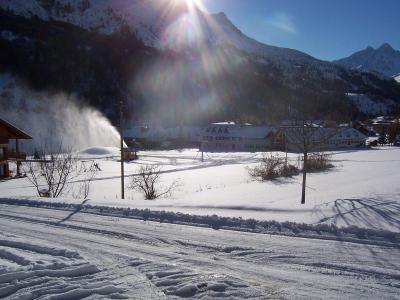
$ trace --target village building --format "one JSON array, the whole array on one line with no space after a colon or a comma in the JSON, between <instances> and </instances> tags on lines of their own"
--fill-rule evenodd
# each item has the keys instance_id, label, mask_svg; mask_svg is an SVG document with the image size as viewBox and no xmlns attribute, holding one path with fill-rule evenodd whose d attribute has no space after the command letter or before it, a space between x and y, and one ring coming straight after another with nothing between
<instances>
[{"instance_id":1,"label":"village building","mask_svg":"<svg viewBox=\"0 0 400 300\"><path fill-rule=\"evenodd\" d=\"M371 125L374 131L380 135L385 135L389 133L390 129L396 121L393 117L387 116L380 116L378 117L372 120L372 121Z\"/></svg>"},{"instance_id":2,"label":"village building","mask_svg":"<svg viewBox=\"0 0 400 300\"><path fill-rule=\"evenodd\" d=\"M362 147L366 146L367 136L359 131L351 127L336 127L330 128L314 125L309 127L291 126L281 127L275 136L274 141L275 148L284 151L301 151L304 147L305 143L309 151L322 151L340 149Z\"/></svg>"},{"instance_id":3,"label":"village building","mask_svg":"<svg viewBox=\"0 0 400 300\"><path fill-rule=\"evenodd\" d=\"M254 126L250 124L237 124L233 122L223 122L219 123L213 123L201 129L201 141L200 150L207 152L250 152L265 151L271 148L274 135L274 128L267 126Z\"/></svg>"},{"instance_id":4,"label":"village building","mask_svg":"<svg viewBox=\"0 0 400 300\"><path fill-rule=\"evenodd\" d=\"M29 135L24 132L3 119L0 119L0 178L4 179L10 177L11 175L9 163L12 161L16 163L16 174L17 176L21 175L21 169L20 171L21 162L26 159L26 154L20 151L20 146L19 141L25 139L32 139ZM15 140L15 149L10 149L10 141Z\"/></svg>"},{"instance_id":5,"label":"village building","mask_svg":"<svg viewBox=\"0 0 400 300\"><path fill-rule=\"evenodd\" d=\"M153 127L145 125L146 126L135 126L124 130L124 139L128 146L143 149L159 148L199 147L201 127L191 126L180 126L172 128Z\"/></svg>"}]
</instances>

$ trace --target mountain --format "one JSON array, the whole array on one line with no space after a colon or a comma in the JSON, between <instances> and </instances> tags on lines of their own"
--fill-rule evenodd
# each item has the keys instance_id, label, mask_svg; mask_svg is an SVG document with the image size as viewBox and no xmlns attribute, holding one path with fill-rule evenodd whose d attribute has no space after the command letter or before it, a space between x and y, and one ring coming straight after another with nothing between
<instances>
[{"instance_id":1,"label":"mountain","mask_svg":"<svg viewBox=\"0 0 400 300\"><path fill-rule=\"evenodd\" d=\"M342 66L335 63L320 60L296 50L266 45L246 36L223 13L211 14L187 5L185 1L167 0L1 0L0 6L0 73L17 78L16 82L24 81L33 91L60 92L70 95L79 102L96 108L108 116L114 123L118 123L118 103L124 98L125 117L132 123L151 123L165 126L185 123L200 124L213 121L232 120L256 123L278 121L289 117L302 116L340 119L359 118L367 115L394 112L398 112L400 105L400 85L388 77ZM6 97L6 93L0 93L0 98Z\"/></svg>"},{"instance_id":2,"label":"mountain","mask_svg":"<svg viewBox=\"0 0 400 300\"><path fill-rule=\"evenodd\" d=\"M198 8L194 8L196 16L192 20L183 15L190 12L184 1L170 0L134 0L130 1L122 0L98 0L94 1L84 0L3 0L0 7L21 16L28 17L34 16L44 20L53 20L66 22L85 29L94 30L106 34L111 34L119 30L122 26L126 26L135 33L136 37L142 41L146 46L162 49L182 50L188 46L192 47L206 44L211 45L230 44L239 49L249 53L292 61L303 62L316 60L310 56L299 51L262 44L246 36L234 26L224 13L212 15L200 12ZM178 38L183 34L192 34L188 31L195 32L188 39L183 41Z\"/></svg>"},{"instance_id":3,"label":"mountain","mask_svg":"<svg viewBox=\"0 0 400 300\"><path fill-rule=\"evenodd\" d=\"M348 57L335 61L336 63L355 69L363 70L368 71L377 72L386 76L391 77L395 77L400 75L400 51L393 49L388 43L384 43L379 47L375 49L370 46L363 50L357 52Z\"/></svg>"}]
</instances>

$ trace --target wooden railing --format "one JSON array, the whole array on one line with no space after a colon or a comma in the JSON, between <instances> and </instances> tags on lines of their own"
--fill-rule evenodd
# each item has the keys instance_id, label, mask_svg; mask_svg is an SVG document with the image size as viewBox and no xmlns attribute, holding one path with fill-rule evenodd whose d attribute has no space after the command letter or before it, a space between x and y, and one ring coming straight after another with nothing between
<instances>
[{"instance_id":1,"label":"wooden railing","mask_svg":"<svg viewBox=\"0 0 400 300\"><path fill-rule=\"evenodd\" d=\"M23 152L19 152L18 154L15 152L9 152L8 155L8 159L13 160L26 160L27 154Z\"/></svg>"}]
</instances>

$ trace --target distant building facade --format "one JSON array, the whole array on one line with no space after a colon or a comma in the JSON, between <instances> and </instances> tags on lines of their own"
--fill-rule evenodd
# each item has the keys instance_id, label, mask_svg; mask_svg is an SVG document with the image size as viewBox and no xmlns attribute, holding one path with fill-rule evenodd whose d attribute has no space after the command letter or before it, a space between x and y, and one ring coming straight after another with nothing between
<instances>
[{"instance_id":1,"label":"distant building facade","mask_svg":"<svg viewBox=\"0 0 400 300\"><path fill-rule=\"evenodd\" d=\"M146 126L136 126L124 130L124 139L128 146L133 146L139 149L143 149L166 148L175 147L179 148L184 147L199 147L201 127L189 126L183 126L172 128L153 127L145 125Z\"/></svg>"},{"instance_id":2,"label":"distant building facade","mask_svg":"<svg viewBox=\"0 0 400 300\"><path fill-rule=\"evenodd\" d=\"M364 147L366 144L367 136L359 131L351 127L336 127L328 128L315 125L310 127L289 126L281 127L276 134L274 139L275 149L291 151L299 151L303 149L305 142L311 151L322 151L349 148Z\"/></svg>"},{"instance_id":3,"label":"distant building facade","mask_svg":"<svg viewBox=\"0 0 400 300\"><path fill-rule=\"evenodd\" d=\"M275 132L273 127L265 126L255 126L248 124L237 124L233 122L222 122L220 123L213 123L201 129L201 141L200 150L207 152L252 152L265 151L271 148L273 139Z\"/></svg>"},{"instance_id":4,"label":"distant building facade","mask_svg":"<svg viewBox=\"0 0 400 300\"><path fill-rule=\"evenodd\" d=\"M384 135L389 133L391 127L397 122L399 122L399 121L392 117L388 116L381 116L371 120L372 121L371 125L374 131L380 135Z\"/></svg>"},{"instance_id":5,"label":"distant building facade","mask_svg":"<svg viewBox=\"0 0 400 300\"><path fill-rule=\"evenodd\" d=\"M299 128L299 125L291 121L287 121L278 126L257 126L249 124L240 124L233 122L226 122L212 123L204 127L189 127L185 126L174 128L150 128L146 126L138 126L124 132L124 138L128 145L137 148L144 146L149 149L157 148L161 145L169 143L172 149L178 145L183 145L179 141L184 141L188 147L199 147L200 150L206 152L256 152L276 150L281 151L298 151L299 141L294 140L293 135L288 134L289 129ZM314 136L311 142L315 147L315 151L321 151L333 149L350 148L365 146L367 136L359 131L351 127L342 127L332 124L333 127L323 127L327 124L319 123L313 124Z\"/></svg>"}]
</instances>

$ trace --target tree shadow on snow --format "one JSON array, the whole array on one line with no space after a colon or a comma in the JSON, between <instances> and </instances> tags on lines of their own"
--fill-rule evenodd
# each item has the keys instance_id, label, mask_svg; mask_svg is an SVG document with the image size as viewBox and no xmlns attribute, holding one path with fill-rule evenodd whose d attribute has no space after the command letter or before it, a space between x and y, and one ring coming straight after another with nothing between
<instances>
[{"instance_id":1,"label":"tree shadow on snow","mask_svg":"<svg viewBox=\"0 0 400 300\"><path fill-rule=\"evenodd\" d=\"M65 222L72 218L74 215L81 211L83 205L86 204L87 201L89 201L89 199L85 199L80 205L76 206L75 210L73 211L68 215L64 218L58 222L56 223L59 224L63 223Z\"/></svg>"},{"instance_id":2,"label":"tree shadow on snow","mask_svg":"<svg viewBox=\"0 0 400 300\"><path fill-rule=\"evenodd\" d=\"M334 213L332 216L326 217L320 220L319 223L326 222L328 221L336 225L343 223L347 226L351 226L353 225L377 229L388 228L394 228L395 231L400 231L400 195L393 199L385 199L382 197L378 197L358 199L359 198L351 199L336 199L334 202L333 209Z\"/></svg>"}]
</instances>

